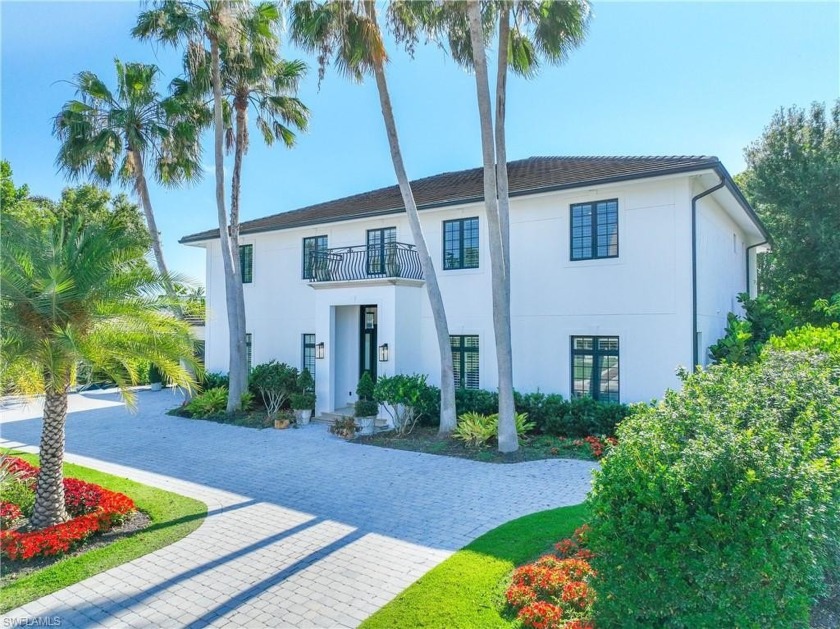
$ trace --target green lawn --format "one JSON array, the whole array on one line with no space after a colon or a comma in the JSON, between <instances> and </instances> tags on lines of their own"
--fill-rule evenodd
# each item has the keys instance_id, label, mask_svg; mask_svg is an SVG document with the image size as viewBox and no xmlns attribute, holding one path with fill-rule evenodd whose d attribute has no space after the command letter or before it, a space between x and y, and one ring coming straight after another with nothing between
<instances>
[{"instance_id":1,"label":"green lawn","mask_svg":"<svg viewBox=\"0 0 840 629\"><path fill-rule=\"evenodd\" d=\"M147 528L131 536L80 555L66 558L43 569L9 582L4 579L0 591L0 614L89 577L168 545L184 537L199 527L207 513L207 506L199 501L91 469L71 464L64 464L64 476L71 477L98 484L108 489L126 494L133 499L139 509L149 516L151 523ZM34 464L38 463L38 456L18 453L13 454Z\"/></svg>"},{"instance_id":2,"label":"green lawn","mask_svg":"<svg viewBox=\"0 0 840 629\"><path fill-rule=\"evenodd\" d=\"M572 534L587 518L585 505L576 505L537 513L511 521L481 536L414 583L378 612L362 624L362 629L408 627L431 627L440 628L467 627L486 628L515 626L516 622L512 617L503 616L506 579L514 567L527 562L552 549L554 543Z\"/></svg>"}]
</instances>

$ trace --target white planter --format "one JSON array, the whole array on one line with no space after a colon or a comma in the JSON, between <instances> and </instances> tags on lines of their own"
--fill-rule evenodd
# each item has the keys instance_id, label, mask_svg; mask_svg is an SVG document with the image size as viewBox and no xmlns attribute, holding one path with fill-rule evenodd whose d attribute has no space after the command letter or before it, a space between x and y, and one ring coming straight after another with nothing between
<instances>
[{"instance_id":1,"label":"white planter","mask_svg":"<svg viewBox=\"0 0 840 629\"><path fill-rule=\"evenodd\" d=\"M367 417L356 417L355 420L356 425L359 429L358 434L364 436L374 435L376 416L369 416Z\"/></svg>"},{"instance_id":2,"label":"white planter","mask_svg":"<svg viewBox=\"0 0 840 629\"><path fill-rule=\"evenodd\" d=\"M158 391L162 390L162 383L160 382L152 382L154 383L150 383L150 389L153 391Z\"/></svg>"},{"instance_id":3,"label":"white planter","mask_svg":"<svg viewBox=\"0 0 840 629\"><path fill-rule=\"evenodd\" d=\"M306 425L310 422L312 415L312 409L294 409L297 420L297 425Z\"/></svg>"}]
</instances>

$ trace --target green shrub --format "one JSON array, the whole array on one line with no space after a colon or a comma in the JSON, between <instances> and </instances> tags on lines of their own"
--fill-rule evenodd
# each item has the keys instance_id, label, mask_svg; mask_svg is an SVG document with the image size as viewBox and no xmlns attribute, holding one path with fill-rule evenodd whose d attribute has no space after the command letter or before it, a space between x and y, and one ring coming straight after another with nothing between
<instances>
[{"instance_id":1,"label":"green shrub","mask_svg":"<svg viewBox=\"0 0 840 629\"><path fill-rule=\"evenodd\" d=\"M355 403L355 417L369 417L378 415L379 404L375 400L361 399Z\"/></svg>"},{"instance_id":2,"label":"green shrub","mask_svg":"<svg viewBox=\"0 0 840 629\"><path fill-rule=\"evenodd\" d=\"M808 325L795 329L780 337L772 337L768 343L771 348L779 350L816 350L828 354L840 356L840 324L834 323L825 327L816 327Z\"/></svg>"},{"instance_id":3,"label":"green shrub","mask_svg":"<svg viewBox=\"0 0 840 629\"><path fill-rule=\"evenodd\" d=\"M34 479L28 481L11 478L3 482L0 486L0 502L7 502L17 505L24 517L30 517L35 503Z\"/></svg>"},{"instance_id":4,"label":"green shrub","mask_svg":"<svg viewBox=\"0 0 840 629\"><path fill-rule=\"evenodd\" d=\"M498 411L498 395L496 392L479 389L456 389L456 409L459 414L473 412L485 415L490 415Z\"/></svg>"},{"instance_id":5,"label":"green shrub","mask_svg":"<svg viewBox=\"0 0 840 629\"><path fill-rule=\"evenodd\" d=\"M429 387L426 382L427 376L419 374L399 374L392 376L380 376L374 386L373 397L379 404L383 404L391 417L396 431L400 434L407 434L416 424L420 410L427 404L428 391Z\"/></svg>"},{"instance_id":6,"label":"green shrub","mask_svg":"<svg viewBox=\"0 0 840 629\"><path fill-rule=\"evenodd\" d=\"M311 374L307 368L304 368L300 373L297 379L297 391L304 393L314 393L315 387L315 383Z\"/></svg>"},{"instance_id":7,"label":"green shrub","mask_svg":"<svg viewBox=\"0 0 840 629\"><path fill-rule=\"evenodd\" d=\"M415 408L417 415L417 420L420 425L431 426L439 426L440 420L440 397L441 393L439 388L432 385L426 384L419 399Z\"/></svg>"},{"instance_id":8,"label":"green shrub","mask_svg":"<svg viewBox=\"0 0 840 629\"><path fill-rule=\"evenodd\" d=\"M357 385L356 394L360 400L374 400L374 383L369 371L365 371L362 375Z\"/></svg>"},{"instance_id":9,"label":"green shrub","mask_svg":"<svg viewBox=\"0 0 840 629\"><path fill-rule=\"evenodd\" d=\"M270 417L276 416L280 409L288 405L290 396L298 391L298 373L297 369L286 364L273 360L267 363L260 364L252 368L249 377L249 389L254 396L260 395L267 412Z\"/></svg>"},{"instance_id":10,"label":"green shrub","mask_svg":"<svg viewBox=\"0 0 840 629\"><path fill-rule=\"evenodd\" d=\"M290 404L292 409L303 410L314 408L315 400L314 394L310 393L295 393L290 396Z\"/></svg>"},{"instance_id":11,"label":"green shrub","mask_svg":"<svg viewBox=\"0 0 840 629\"><path fill-rule=\"evenodd\" d=\"M768 351L758 364L747 366L723 365L686 377L681 392L668 392L659 405L640 407L618 427L619 443L604 460L588 502L592 513L590 541L597 575L595 617L597 626L684 628L753 627L772 628L807 627L811 603L821 592L824 572L830 565L830 546L838 542L840 515L840 360L824 354Z\"/></svg>"},{"instance_id":12,"label":"green shrub","mask_svg":"<svg viewBox=\"0 0 840 629\"><path fill-rule=\"evenodd\" d=\"M228 389L223 387L216 387L218 388L209 389L191 399L183 408L193 417L204 418L225 413L228 399ZM254 398L250 391L245 391L241 398L242 409L247 410L252 406Z\"/></svg>"},{"instance_id":13,"label":"green shrub","mask_svg":"<svg viewBox=\"0 0 840 629\"><path fill-rule=\"evenodd\" d=\"M589 397L582 397L573 399L561 405L556 405L558 414L547 415L544 426L544 431L553 435L569 437L583 437L591 435L602 435L611 436L615 434L616 426L630 413L630 409L627 405L615 403L597 401Z\"/></svg>"},{"instance_id":14,"label":"green shrub","mask_svg":"<svg viewBox=\"0 0 840 629\"><path fill-rule=\"evenodd\" d=\"M227 388L229 387L229 378L227 374L216 372L205 372L202 377L201 382L201 389L204 391L211 389L222 387Z\"/></svg>"},{"instance_id":15,"label":"green shrub","mask_svg":"<svg viewBox=\"0 0 840 629\"><path fill-rule=\"evenodd\" d=\"M467 412L459 416L453 437L464 441L467 445L480 446L484 445L492 439L497 437L498 427L498 414L485 415L473 412ZM517 434L521 437L534 428L534 424L528 421L528 415L524 413L515 413L515 421Z\"/></svg>"}]
</instances>

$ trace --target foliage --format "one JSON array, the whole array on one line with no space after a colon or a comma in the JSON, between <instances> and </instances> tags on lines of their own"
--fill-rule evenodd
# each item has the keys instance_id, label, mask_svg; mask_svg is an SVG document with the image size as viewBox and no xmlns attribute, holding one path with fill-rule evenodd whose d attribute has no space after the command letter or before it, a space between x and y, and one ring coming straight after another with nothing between
<instances>
[{"instance_id":1,"label":"foliage","mask_svg":"<svg viewBox=\"0 0 840 629\"><path fill-rule=\"evenodd\" d=\"M374 400L362 399L356 401L354 408L356 417L370 417L378 415L379 407L379 403Z\"/></svg>"},{"instance_id":2,"label":"foliage","mask_svg":"<svg viewBox=\"0 0 840 629\"><path fill-rule=\"evenodd\" d=\"M303 393L309 393L314 392L315 387L315 383L311 373L306 367L300 373L297 379L297 390Z\"/></svg>"},{"instance_id":3,"label":"foliage","mask_svg":"<svg viewBox=\"0 0 840 629\"><path fill-rule=\"evenodd\" d=\"M593 556L586 543L588 527L584 525L575 531L573 535L555 544L553 553L543 555L534 562L518 568L513 572L510 584L505 593L506 602L517 612L517 616L524 626L533 629L568 629L578 627L590 626L591 609L595 594L589 582L595 575L589 562Z\"/></svg>"},{"instance_id":4,"label":"foliage","mask_svg":"<svg viewBox=\"0 0 840 629\"><path fill-rule=\"evenodd\" d=\"M453 627L495 629L518 627L518 622L507 617L504 607L504 589L514 568L545 552L559 539L569 537L586 519L587 512L583 504L532 514L506 523L484 534L431 570L376 613L362 623L362 629L374 629L400 627Z\"/></svg>"},{"instance_id":5,"label":"foliage","mask_svg":"<svg viewBox=\"0 0 840 629\"><path fill-rule=\"evenodd\" d=\"M565 410L562 414L549 416L544 429L549 434L572 437L586 437L592 435L604 435L611 436L615 434L616 428L631 412L630 407L623 404L598 401L588 397L575 398L565 403Z\"/></svg>"},{"instance_id":6,"label":"foliage","mask_svg":"<svg viewBox=\"0 0 840 629\"><path fill-rule=\"evenodd\" d=\"M819 103L813 103L809 111L795 107L776 112L760 139L745 150L747 169L739 179L741 187L772 235L772 252L762 256L760 277L763 291L783 301L805 322L817 324L825 323L820 314L809 308L816 300L840 293L840 276L838 272L837 253L840 248L840 99L829 108Z\"/></svg>"},{"instance_id":7,"label":"foliage","mask_svg":"<svg viewBox=\"0 0 840 629\"><path fill-rule=\"evenodd\" d=\"M484 415L473 412L467 412L459 416L453 438L461 440L472 446L480 446L484 445L497 436L498 428L498 414ZM534 429L535 425L529 421L527 413L515 413L515 425L517 433L520 437Z\"/></svg>"},{"instance_id":8,"label":"foliage","mask_svg":"<svg viewBox=\"0 0 840 629\"><path fill-rule=\"evenodd\" d=\"M824 353L840 357L840 324L833 322L830 326L818 327L807 325L792 330L783 336L770 338L769 347L776 350L803 351L815 350Z\"/></svg>"},{"instance_id":9,"label":"foliage","mask_svg":"<svg viewBox=\"0 0 840 629\"><path fill-rule=\"evenodd\" d=\"M315 394L306 392L308 393L294 393L289 397L291 408L300 410L313 409L315 402Z\"/></svg>"},{"instance_id":10,"label":"foliage","mask_svg":"<svg viewBox=\"0 0 840 629\"><path fill-rule=\"evenodd\" d=\"M22 480L9 480L3 483L0 487L0 502L5 503L12 504L19 508L24 517L30 517L35 503L34 479L28 481Z\"/></svg>"},{"instance_id":11,"label":"foliage","mask_svg":"<svg viewBox=\"0 0 840 629\"><path fill-rule=\"evenodd\" d=\"M202 377L201 382L201 389L205 391L209 389L217 388L221 387L228 388L229 379L227 374L219 372L205 372Z\"/></svg>"},{"instance_id":12,"label":"foliage","mask_svg":"<svg viewBox=\"0 0 840 629\"><path fill-rule=\"evenodd\" d=\"M360 378L356 390L356 394L360 400L374 400L374 392L375 386L369 371L365 371Z\"/></svg>"},{"instance_id":13,"label":"foliage","mask_svg":"<svg viewBox=\"0 0 840 629\"><path fill-rule=\"evenodd\" d=\"M84 467L68 464L64 467L65 475L99 485L109 490L127 495L151 520L151 525L143 530L99 548L63 558L57 563L17 576L10 575L3 578L3 585L0 589L0 614L13 609L94 575L164 547L187 536L201 525L207 511L206 506L199 501ZM27 461L37 463L37 457L33 455L18 454Z\"/></svg>"},{"instance_id":14,"label":"foliage","mask_svg":"<svg viewBox=\"0 0 840 629\"><path fill-rule=\"evenodd\" d=\"M490 415L498 411L498 392L479 389L472 389L460 388L456 390L456 408L460 414L463 413L473 412L485 415Z\"/></svg>"},{"instance_id":15,"label":"foliage","mask_svg":"<svg viewBox=\"0 0 840 629\"><path fill-rule=\"evenodd\" d=\"M329 429L331 433L343 438L348 439L355 437L357 430L355 419L352 417L343 417L338 419L331 425Z\"/></svg>"},{"instance_id":16,"label":"foliage","mask_svg":"<svg viewBox=\"0 0 840 629\"><path fill-rule=\"evenodd\" d=\"M731 313L727 314L727 325L724 336L709 348L709 354L715 364L726 362L737 364L748 364L754 362L760 354L761 349L771 336L783 334L796 325L796 317L784 303L767 295L760 295L752 300L746 293L738 294L738 301L743 305L744 317Z\"/></svg>"},{"instance_id":17,"label":"foliage","mask_svg":"<svg viewBox=\"0 0 840 629\"><path fill-rule=\"evenodd\" d=\"M209 389L195 396L185 404L184 408L192 417L201 418L206 418L224 413L227 405L228 397L228 389L223 387L216 387L218 388ZM242 408L246 409L250 408L253 403L254 397L250 390L243 393L241 400Z\"/></svg>"},{"instance_id":18,"label":"foliage","mask_svg":"<svg viewBox=\"0 0 840 629\"><path fill-rule=\"evenodd\" d=\"M252 368L249 378L249 388L251 392L260 395L266 408L268 415L273 418L277 413L289 400L290 396L297 391L298 370L286 364L273 360L267 363L260 364Z\"/></svg>"},{"instance_id":19,"label":"foliage","mask_svg":"<svg viewBox=\"0 0 840 629\"><path fill-rule=\"evenodd\" d=\"M314 380L308 369L304 368L297 377L296 384L296 392L290 396L291 407L294 409L313 409L315 404L316 397L314 391Z\"/></svg>"},{"instance_id":20,"label":"foliage","mask_svg":"<svg viewBox=\"0 0 840 629\"><path fill-rule=\"evenodd\" d=\"M398 434L407 434L411 432L418 420L419 413L424 407L429 397L429 387L426 382L427 376L419 374L398 374L394 376L380 376L375 384L373 396L376 402L383 405L385 409L393 419L393 423Z\"/></svg>"},{"instance_id":21,"label":"foliage","mask_svg":"<svg viewBox=\"0 0 840 629\"><path fill-rule=\"evenodd\" d=\"M659 405L640 408L618 428L619 444L604 460L589 501L592 512L591 549L597 554L593 563L598 572L595 620L602 626L685 628L750 626L775 627L807 626L810 603L821 591L824 570L829 567L831 545L837 543L840 522L840 360L825 354L768 350L757 364L747 366L721 365L686 377L681 392L669 392Z\"/></svg>"}]
</instances>

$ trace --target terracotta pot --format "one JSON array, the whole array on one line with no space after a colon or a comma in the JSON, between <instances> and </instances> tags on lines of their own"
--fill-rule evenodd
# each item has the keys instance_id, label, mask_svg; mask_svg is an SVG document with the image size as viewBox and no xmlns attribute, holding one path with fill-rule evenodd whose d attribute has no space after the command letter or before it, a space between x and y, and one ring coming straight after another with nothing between
<instances>
[{"instance_id":1,"label":"terracotta pot","mask_svg":"<svg viewBox=\"0 0 840 629\"><path fill-rule=\"evenodd\" d=\"M289 420L285 420L275 419L274 421L274 425L275 429L286 429L288 428L290 424Z\"/></svg>"}]
</instances>

